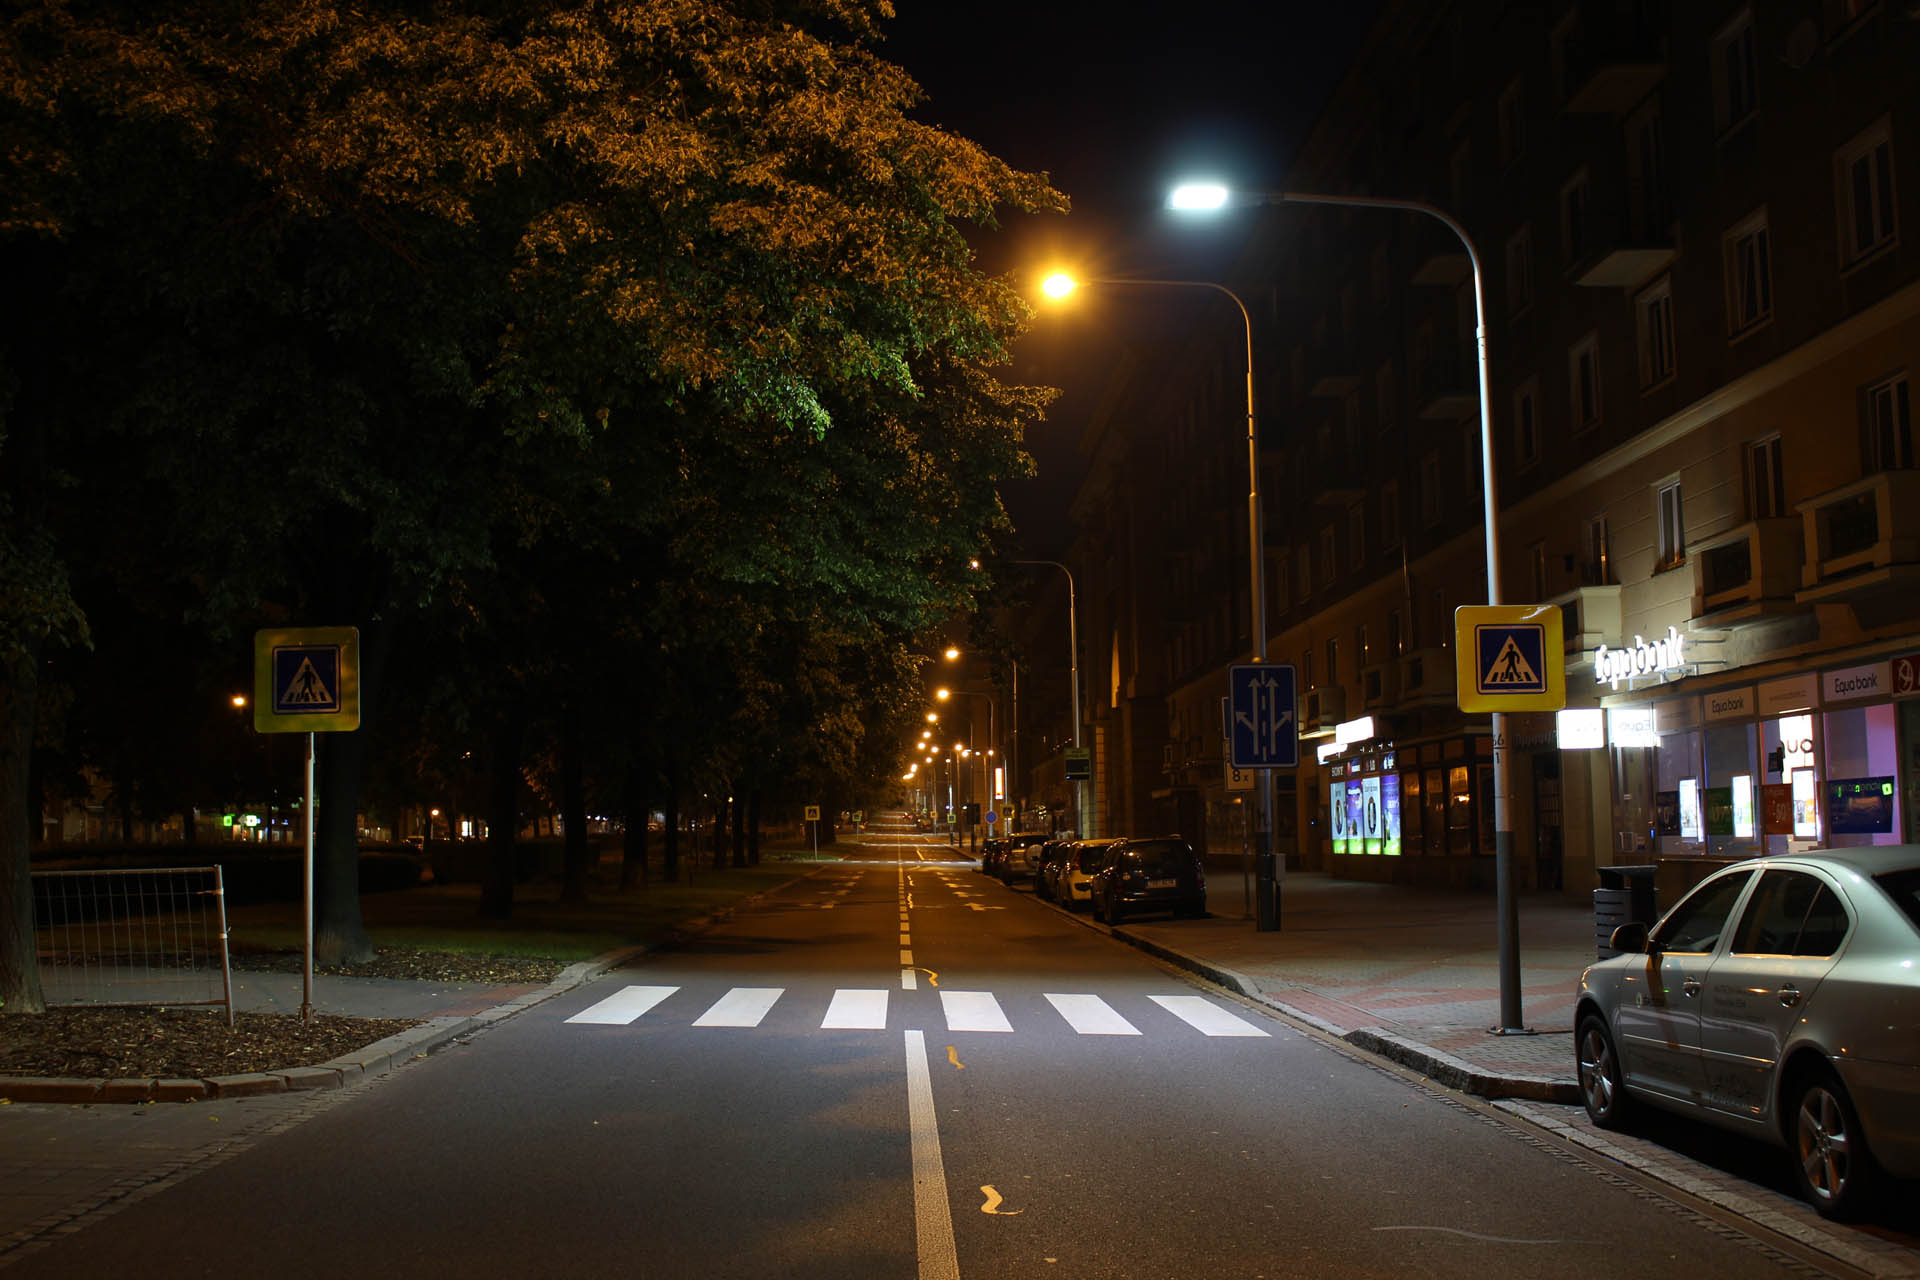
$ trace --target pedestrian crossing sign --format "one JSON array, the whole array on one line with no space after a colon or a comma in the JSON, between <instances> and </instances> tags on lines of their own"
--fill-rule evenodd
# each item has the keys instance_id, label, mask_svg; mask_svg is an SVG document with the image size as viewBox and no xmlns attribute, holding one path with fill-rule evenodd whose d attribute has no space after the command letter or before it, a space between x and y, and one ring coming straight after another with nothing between
<instances>
[{"instance_id":1,"label":"pedestrian crossing sign","mask_svg":"<svg viewBox=\"0 0 1920 1280\"><path fill-rule=\"evenodd\" d=\"M1565 705L1564 644L1560 609L1556 606L1526 605L1463 606L1456 609L1456 684L1458 705L1463 712L1561 710Z\"/></svg>"},{"instance_id":2,"label":"pedestrian crossing sign","mask_svg":"<svg viewBox=\"0 0 1920 1280\"><path fill-rule=\"evenodd\" d=\"M255 728L257 732L349 732L359 728L357 628L348 627L260 630L255 636Z\"/></svg>"}]
</instances>

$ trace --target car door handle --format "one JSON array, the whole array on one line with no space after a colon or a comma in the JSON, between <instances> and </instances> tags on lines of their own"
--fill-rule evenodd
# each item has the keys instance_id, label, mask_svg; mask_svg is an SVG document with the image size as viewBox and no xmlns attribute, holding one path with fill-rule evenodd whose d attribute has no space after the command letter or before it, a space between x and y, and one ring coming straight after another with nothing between
<instances>
[{"instance_id":1,"label":"car door handle","mask_svg":"<svg viewBox=\"0 0 1920 1280\"><path fill-rule=\"evenodd\" d=\"M1792 1008L1800 1002L1801 992L1797 987L1790 983L1779 989L1778 996L1782 1007Z\"/></svg>"},{"instance_id":2,"label":"car door handle","mask_svg":"<svg viewBox=\"0 0 1920 1280\"><path fill-rule=\"evenodd\" d=\"M1699 980L1690 978L1684 981L1682 987L1683 994L1688 997L1692 997L1696 996L1701 988L1701 984Z\"/></svg>"}]
</instances>

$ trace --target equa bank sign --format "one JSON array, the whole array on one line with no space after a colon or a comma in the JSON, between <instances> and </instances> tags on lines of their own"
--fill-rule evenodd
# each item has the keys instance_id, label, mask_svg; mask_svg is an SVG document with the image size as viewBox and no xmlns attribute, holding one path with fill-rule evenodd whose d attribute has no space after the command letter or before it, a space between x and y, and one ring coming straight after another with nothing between
<instances>
[{"instance_id":1,"label":"equa bank sign","mask_svg":"<svg viewBox=\"0 0 1920 1280\"><path fill-rule=\"evenodd\" d=\"M1635 634L1633 646L1612 648L1604 644L1597 646L1593 654L1593 665L1596 683L1605 684L1617 690L1621 681L1641 676L1656 675L1681 668L1684 664L1684 638L1676 627L1670 626L1666 635L1651 641Z\"/></svg>"}]
</instances>

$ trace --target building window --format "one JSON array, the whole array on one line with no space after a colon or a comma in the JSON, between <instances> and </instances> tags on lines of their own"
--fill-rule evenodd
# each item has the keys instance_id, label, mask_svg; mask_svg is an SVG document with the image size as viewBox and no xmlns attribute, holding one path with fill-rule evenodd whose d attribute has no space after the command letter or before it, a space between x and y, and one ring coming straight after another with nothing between
<instances>
[{"instance_id":1,"label":"building window","mask_svg":"<svg viewBox=\"0 0 1920 1280\"><path fill-rule=\"evenodd\" d=\"M1336 576L1337 555L1336 534L1333 526L1329 525L1322 528L1320 539L1320 560L1319 573L1322 583L1330 585Z\"/></svg>"},{"instance_id":2,"label":"building window","mask_svg":"<svg viewBox=\"0 0 1920 1280\"><path fill-rule=\"evenodd\" d=\"M1642 242L1650 244L1668 243L1672 235L1672 217L1659 101L1654 97L1637 110L1628 127L1630 212L1634 231Z\"/></svg>"},{"instance_id":3,"label":"building window","mask_svg":"<svg viewBox=\"0 0 1920 1280\"><path fill-rule=\"evenodd\" d=\"M1889 120L1883 118L1840 151L1836 163L1843 265L1850 266L1898 241Z\"/></svg>"},{"instance_id":4,"label":"building window","mask_svg":"<svg viewBox=\"0 0 1920 1280\"><path fill-rule=\"evenodd\" d=\"M1357 571L1362 567L1365 561L1365 504L1357 503L1349 508L1350 565Z\"/></svg>"},{"instance_id":5,"label":"building window","mask_svg":"<svg viewBox=\"0 0 1920 1280\"><path fill-rule=\"evenodd\" d=\"M1429 528L1436 527L1440 522L1441 516L1440 493L1440 461L1437 453L1429 452L1422 458L1420 503L1423 524Z\"/></svg>"},{"instance_id":6,"label":"building window","mask_svg":"<svg viewBox=\"0 0 1920 1280\"><path fill-rule=\"evenodd\" d=\"M1355 650L1357 667L1363 669L1370 664L1370 650L1368 632L1368 627L1364 623L1356 626L1355 634L1356 646Z\"/></svg>"},{"instance_id":7,"label":"building window","mask_svg":"<svg viewBox=\"0 0 1920 1280\"><path fill-rule=\"evenodd\" d=\"M1391 648L1391 656L1396 658L1408 651L1409 639L1405 630L1405 616L1401 610L1395 608L1388 613L1388 637Z\"/></svg>"},{"instance_id":8,"label":"building window","mask_svg":"<svg viewBox=\"0 0 1920 1280\"><path fill-rule=\"evenodd\" d=\"M1456 211L1464 211L1469 205L1471 174L1471 149L1470 142L1462 140L1450 156L1449 179L1450 208Z\"/></svg>"},{"instance_id":9,"label":"building window","mask_svg":"<svg viewBox=\"0 0 1920 1280\"><path fill-rule=\"evenodd\" d=\"M1738 126L1754 114L1758 101L1758 66L1752 16L1750 12L1743 12L1723 29L1713 43L1713 62L1716 129L1723 134Z\"/></svg>"},{"instance_id":10,"label":"building window","mask_svg":"<svg viewBox=\"0 0 1920 1280\"><path fill-rule=\"evenodd\" d=\"M1681 484L1677 480L1658 487L1656 495L1656 509L1658 528L1658 560L1655 567L1656 572L1674 568L1685 561L1684 523Z\"/></svg>"},{"instance_id":11,"label":"building window","mask_svg":"<svg viewBox=\"0 0 1920 1280\"><path fill-rule=\"evenodd\" d=\"M1311 561L1309 549L1304 545L1297 549L1296 561L1299 596L1303 602L1310 598L1313 592L1313 579L1311 569Z\"/></svg>"},{"instance_id":12,"label":"building window","mask_svg":"<svg viewBox=\"0 0 1920 1280\"><path fill-rule=\"evenodd\" d=\"M1664 278L1639 295L1636 301L1636 317L1640 383L1643 390L1652 389L1670 380L1675 372L1673 313L1670 278Z\"/></svg>"},{"instance_id":13,"label":"building window","mask_svg":"<svg viewBox=\"0 0 1920 1280\"><path fill-rule=\"evenodd\" d=\"M1529 561L1532 575L1533 597L1534 601L1544 601L1548 598L1547 573L1547 547L1544 539L1532 543L1529 547Z\"/></svg>"},{"instance_id":14,"label":"building window","mask_svg":"<svg viewBox=\"0 0 1920 1280\"><path fill-rule=\"evenodd\" d=\"M1381 492L1381 541L1383 548L1392 549L1401 543L1400 520L1400 504L1397 478L1389 478L1383 482Z\"/></svg>"},{"instance_id":15,"label":"building window","mask_svg":"<svg viewBox=\"0 0 1920 1280\"><path fill-rule=\"evenodd\" d=\"M1498 160L1503 169L1517 161L1524 152L1525 136L1522 85L1517 77L1503 92L1498 100L1496 113Z\"/></svg>"},{"instance_id":16,"label":"building window","mask_svg":"<svg viewBox=\"0 0 1920 1280\"><path fill-rule=\"evenodd\" d=\"M1866 388L1866 402L1874 471L1914 468L1915 464L1912 441L1910 387L1908 376L1902 373Z\"/></svg>"},{"instance_id":17,"label":"building window","mask_svg":"<svg viewBox=\"0 0 1920 1280\"><path fill-rule=\"evenodd\" d=\"M1531 227L1523 225L1506 243L1506 297L1510 315L1518 315L1531 305L1533 298Z\"/></svg>"},{"instance_id":18,"label":"building window","mask_svg":"<svg viewBox=\"0 0 1920 1280\"><path fill-rule=\"evenodd\" d=\"M1589 232L1588 219L1589 215L1590 185L1588 173L1583 169L1562 188L1560 205L1563 249L1566 262L1570 265L1577 263L1587 251Z\"/></svg>"},{"instance_id":19,"label":"building window","mask_svg":"<svg viewBox=\"0 0 1920 1280\"><path fill-rule=\"evenodd\" d=\"M1513 411L1516 469L1525 470L1537 464L1540 454L1540 438L1537 408L1538 398L1537 380L1529 379L1514 392Z\"/></svg>"},{"instance_id":20,"label":"building window","mask_svg":"<svg viewBox=\"0 0 1920 1280\"><path fill-rule=\"evenodd\" d=\"M1787 515L1782 466L1782 444L1780 435L1774 434L1764 439L1747 443L1746 451L1749 517L1756 520L1780 517Z\"/></svg>"},{"instance_id":21,"label":"building window","mask_svg":"<svg viewBox=\"0 0 1920 1280\"><path fill-rule=\"evenodd\" d=\"M1339 654L1338 639L1330 636L1325 643L1325 683L1330 686L1339 683Z\"/></svg>"},{"instance_id":22,"label":"building window","mask_svg":"<svg viewBox=\"0 0 1920 1280\"><path fill-rule=\"evenodd\" d=\"M1570 348L1568 360L1573 425L1576 432L1592 428L1599 423L1601 416L1601 390L1597 343L1597 335L1590 334Z\"/></svg>"},{"instance_id":23,"label":"building window","mask_svg":"<svg viewBox=\"0 0 1920 1280\"><path fill-rule=\"evenodd\" d=\"M1727 298L1729 332L1736 337L1768 320L1772 313L1771 271L1767 214L1763 208L1736 226L1725 235L1723 253Z\"/></svg>"},{"instance_id":24,"label":"building window","mask_svg":"<svg viewBox=\"0 0 1920 1280\"><path fill-rule=\"evenodd\" d=\"M1300 688L1309 689L1316 687L1314 679L1314 656L1311 649L1303 650L1299 667Z\"/></svg>"},{"instance_id":25,"label":"building window","mask_svg":"<svg viewBox=\"0 0 1920 1280\"><path fill-rule=\"evenodd\" d=\"M1611 562L1608 523L1606 515L1602 514L1591 517L1588 522L1586 560L1584 577L1587 585L1607 585L1614 582Z\"/></svg>"}]
</instances>

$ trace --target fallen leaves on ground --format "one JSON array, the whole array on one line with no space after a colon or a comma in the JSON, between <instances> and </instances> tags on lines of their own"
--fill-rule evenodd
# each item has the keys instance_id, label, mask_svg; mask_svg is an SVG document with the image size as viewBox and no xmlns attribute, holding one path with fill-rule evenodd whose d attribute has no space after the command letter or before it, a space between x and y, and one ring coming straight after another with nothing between
<instances>
[{"instance_id":1,"label":"fallen leaves on ground","mask_svg":"<svg viewBox=\"0 0 1920 1280\"><path fill-rule=\"evenodd\" d=\"M318 1015L304 1023L295 1013L239 1012L231 1029L218 1009L141 1008L58 1008L42 1014L0 1013L0 1075L96 1078L198 1078L323 1064L418 1024L414 1021ZM316 967L319 975L504 985L549 982L564 967L556 961L538 958L383 950L368 962ZM299 972L302 966L297 952L234 956L234 968Z\"/></svg>"}]
</instances>

